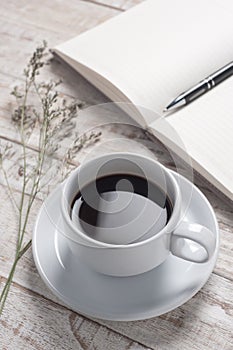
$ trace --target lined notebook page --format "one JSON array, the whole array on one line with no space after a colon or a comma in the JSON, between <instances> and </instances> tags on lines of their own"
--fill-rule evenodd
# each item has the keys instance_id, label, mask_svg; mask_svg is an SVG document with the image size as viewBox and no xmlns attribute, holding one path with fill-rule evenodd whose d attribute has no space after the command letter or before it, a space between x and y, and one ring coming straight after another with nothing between
<instances>
[{"instance_id":1,"label":"lined notebook page","mask_svg":"<svg viewBox=\"0 0 233 350\"><path fill-rule=\"evenodd\" d=\"M233 201L233 77L225 81L220 85L192 103L179 111L167 117L163 120L159 120L150 125L153 133L158 136L158 132L170 140L165 143L173 141L177 144L177 140L172 139L172 133L169 132L166 124L169 123L176 131L189 154L192 158L194 162L194 168L198 171L208 180L216 186L216 187ZM182 156L181 149L175 151Z\"/></svg>"},{"instance_id":2,"label":"lined notebook page","mask_svg":"<svg viewBox=\"0 0 233 350\"><path fill-rule=\"evenodd\" d=\"M193 1L181 0L148 0L124 13L100 25L57 47L55 51L66 59L71 59L73 66L78 62L76 69L99 88L100 81L96 82L96 75L91 76L91 69L101 77L104 82L101 87L105 94L112 98L111 85L118 89L134 104L149 108L160 113L169 101L178 94L233 59L233 5L231 0L197 0ZM82 66L89 69L83 72ZM118 99L122 101L122 95Z\"/></svg>"}]
</instances>

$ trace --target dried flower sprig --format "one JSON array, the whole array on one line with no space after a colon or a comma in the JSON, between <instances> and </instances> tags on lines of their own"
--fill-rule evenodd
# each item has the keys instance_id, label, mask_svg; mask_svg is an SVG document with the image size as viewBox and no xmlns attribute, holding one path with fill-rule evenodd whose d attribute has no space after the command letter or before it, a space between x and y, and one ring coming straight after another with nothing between
<instances>
[{"instance_id":1,"label":"dried flower sprig","mask_svg":"<svg viewBox=\"0 0 233 350\"><path fill-rule=\"evenodd\" d=\"M24 84L23 89L19 87L14 87L12 94L16 100L16 106L11 119L19 134L22 152L18 169L18 175L22 180L22 185L19 203L17 203L14 197L7 172L4 165L5 161L13 157L15 152L11 144L0 145L0 170L17 213L18 227L15 257L12 266L5 284L0 295L0 316L3 310L11 285L17 264L20 259L31 246L31 239L25 242L25 236L31 211L36 198L41 191L45 189L45 184L48 188L51 179L50 174L54 160L58 163L56 165L60 170L61 177L60 182L68 174L63 170L69 168L68 164L72 162L78 151L86 145L92 144L100 140L101 132L93 132L79 136L76 131L77 116L79 109L83 107L82 103L75 101L67 102L57 91L57 87L61 84L61 80L57 81L39 82L38 77L42 68L48 63L47 58L48 54L46 41L35 50L24 71ZM28 150L32 136L38 138L37 147L37 154L32 160L28 158ZM62 158L58 154L62 141L66 138L73 140ZM35 94L39 101L39 108L29 103L31 94Z\"/></svg>"}]
</instances>

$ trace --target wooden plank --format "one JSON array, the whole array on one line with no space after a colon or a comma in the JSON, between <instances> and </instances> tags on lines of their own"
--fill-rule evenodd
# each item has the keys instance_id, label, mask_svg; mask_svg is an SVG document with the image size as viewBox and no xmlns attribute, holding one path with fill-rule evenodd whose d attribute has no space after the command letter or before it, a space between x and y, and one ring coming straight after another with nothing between
<instances>
[{"instance_id":1,"label":"wooden plank","mask_svg":"<svg viewBox=\"0 0 233 350\"><path fill-rule=\"evenodd\" d=\"M14 85L21 81L17 78L21 73L29 57L37 44L44 39L48 40L51 47L62 41L67 39L99 23L116 14L118 12L108 9L103 9L93 4L84 3L81 1L66 6L66 11L67 17L64 18L63 4L56 9L55 15L51 16L50 11L54 11L51 5L48 6L48 11L43 11L40 5L37 10L34 6L27 5L27 1L21 2L11 1L5 4L0 16L1 23L0 36L2 44L2 49L0 59L1 80L3 108L2 112L4 116L9 109L12 99L9 95ZM96 104L108 101L99 91L94 88L82 77L66 66L54 61L50 67L46 67L41 78L52 78L57 79L61 78L65 81L60 92L67 94L84 101L88 104ZM9 60L8 57L17 57L17 66L13 60ZM1 130L4 130L4 122L1 117ZM75 16L75 20L70 22L71 16ZM45 25L49 22L50 28ZM9 77L3 75L8 73ZM37 23L41 24L37 28ZM19 17L22 20L18 21ZM53 17L53 22L50 21Z\"/></svg>"},{"instance_id":2,"label":"wooden plank","mask_svg":"<svg viewBox=\"0 0 233 350\"><path fill-rule=\"evenodd\" d=\"M43 10L43 21L40 22L40 27L36 26L38 18L36 14L41 12L43 7L37 2L38 8L29 6L20 7L16 5L9 9L9 4L6 2L3 10L1 11L0 18L1 25L0 30L1 49L0 62L0 71L10 75L16 77L22 72L28 59L36 46L44 40L46 40L51 48L58 44L63 42L96 25L119 13L118 11L92 4L80 1L77 1L77 8L67 8L67 15L75 16L75 21L71 22L72 26L63 22L64 12L61 7L60 14L57 10L51 18L49 12ZM11 57L17 57L17 65L15 62ZM23 8L27 9L24 16ZM47 25L49 22L49 28Z\"/></svg>"},{"instance_id":3,"label":"wooden plank","mask_svg":"<svg viewBox=\"0 0 233 350\"><path fill-rule=\"evenodd\" d=\"M66 11L62 2L56 4L56 12L53 5L44 1L44 5L39 3L28 4L27 0L19 2L15 0L3 3L0 18L1 25L0 30L1 49L0 62L0 73L7 74L13 79L7 86L11 89L20 78L22 72L28 60L36 46L44 40L52 47L88 29L93 27L119 13L119 11L107 8L103 8L97 5L80 1L72 1L65 5ZM98 103L102 96L101 102L107 99L82 78L77 74L78 79L74 75L66 66L65 71L60 63L54 62L52 66L47 71L45 68L43 77L50 78L61 78L68 83L68 95L70 88L73 92L73 96L77 97L77 90L81 93L79 98L88 102L90 95L92 103L96 103L95 99L95 95L99 96ZM11 57L17 57L17 65L15 62ZM82 97L82 91L85 93Z\"/></svg>"},{"instance_id":4,"label":"wooden plank","mask_svg":"<svg viewBox=\"0 0 233 350\"><path fill-rule=\"evenodd\" d=\"M77 0L72 0L67 3L62 1L58 1L55 3L51 3L46 0L31 3L26 0L16 1L18 0L10 0L1 4L1 13L0 18L15 24L23 23L34 27L32 28L44 29L49 32L53 32L56 37L59 35L62 41L65 37L68 39L73 35L77 35L81 32L95 26L120 12L111 8L98 6L94 3ZM23 32L24 36L30 40L30 33ZM18 33L19 37L22 33Z\"/></svg>"},{"instance_id":5,"label":"wooden plank","mask_svg":"<svg viewBox=\"0 0 233 350\"><path fill-rule=\"evenodd\" d=\"M217 276L213 274L208 282L202 290L193 298L181 307L173 311L153 319L137 322L129 322L125 323L119 322L100 322L114 330L131 337L154 349L171 350L188 350L192 349L199 350L231 350L233 347L232 329L233 325L233 283L223 278Z\"/></svg>"},{"instance_id":6,"label":"wooden plank","mask_svg":"<svg viewBox=\"0 0 233 350\"><path fill-rule=\"evenodd\" d=\"M100 325L93 321L86 319L63 307L21 287L22 286L14 285L11 290L7 305L0 320L0 326L1 349L4 350L33 350L55 349L60 350L74 350L72 349L83 350L92 349L101 350L105 349L112 350L119 350L119 344L121 349L138 350L142 350L147 348L123 336Z\"/></svg>"}]
</instances>

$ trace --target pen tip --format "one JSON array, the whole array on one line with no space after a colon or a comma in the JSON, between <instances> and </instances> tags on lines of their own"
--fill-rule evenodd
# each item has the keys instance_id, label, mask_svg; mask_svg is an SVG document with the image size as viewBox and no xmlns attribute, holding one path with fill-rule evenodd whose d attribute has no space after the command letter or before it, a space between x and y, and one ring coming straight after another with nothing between
<instances>
[{"instance_id":1,"label":"pen tip","mask_svg":"<svg viewBox=\"0 0 233 350\"><path fill-rule=\"evenodd\" d=\"M163 109L163 113L167 112L168 110L169 109L165 108Z\"/></svg>"},{"instance_id":2,"label":"pen tip","mask_svg":"<svg viewBox=\"0 0 233 350\"><path fill-rule=\"evenodd\" d=\"M185 105L186 103L186 99L181 96L179 96L171 102L165 109L165 111L168 111L175 110Z\"/></svg>"}]
</instances>

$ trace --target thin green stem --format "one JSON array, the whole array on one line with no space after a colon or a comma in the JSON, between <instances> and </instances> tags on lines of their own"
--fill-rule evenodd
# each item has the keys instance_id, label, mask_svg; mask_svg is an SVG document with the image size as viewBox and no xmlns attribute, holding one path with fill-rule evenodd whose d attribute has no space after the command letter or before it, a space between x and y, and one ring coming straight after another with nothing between
<instances>
[{"instance_id":1,"label":"thin green stem","mask_svg":"<svg viewBox=\"0 0 233 350\"><path fill-rule=\"evenodd\" d=\"M1 293L0 298L0 316L2 312L8 295L13 278L17 264L20 259L26 252L31 246L32 242L31 238L25 246L24 246L22 250L20 250L12 266L6 282L4 287Z\"/></svg>"},{"instance_id":2,"label":"thin green stem","mask_svg":"<svg viewBox=\"0 0 233 350\"><path fill-rule=\"evenodd\" d=\"M11 200L17 210L19 210L19 207L16 202L14 198L12 190L10 185L9 182L7 174L3 166L4 165L1 165L1 169L6 183L8 191L10 195Z\"/></svg>"},{"instance_id":3,"label":"thin green stem","mask_svg":"<svg viewBox=\"0 0 233 350\"><path fill-rule=\"evenodd\" d=\"M19 253L19 257L18 260L22 257L31 246L32 244L32 239L30 239L26 245L21 249Z\"/></svg>"},{"instance_id":4,"label":"thin green stem","mask_svg":"<svg viewBox=\"0 0 233 350\"><path fill-rule=\"evenodd\" d=\"M2 300L0 302L0 317L2 313L4 308L5 304L10 288L12 281L13 275L10 281L9 279L9 282L6 282L6 286L5 284L6 289L4 293L1 294L1 296L3 296ZM14 275L14 270L13 273Z\"/></svg>"},{"instance_id":5,"label":"thin green stem","mask_svg":"<svg viewBox=\"0 0 233 350\"><path fill-rule=\"evenodd\" d=\"M20 131L21 142L23 150L23 182L21 195L21 199L19 209L19 223L17 239L16 252L16 257L20 249L20 244L19 246L20 241L22 222L22 216L24 204L26 184L26 174L27 170L26 153L26 149L24 133L24 124L25 112L27 100L28 93L31 85L28 82L26 77L25 86L25 93L22 108Z\"/></svg>"},{"instance_id":6,"label":"thin green stem","mask_svg":"<svg viewBox=\"0 0 233 350\"><path fill-rule=\"evenodd\" d=\"M4 287L1 293L0 300L0 316L2 312L5 304L6 299L10 289L10 285L11 285L14 274L18 261L18 255L17 255L14 262L12 266L6 282Z\"/></svg>"}]
</instances>

